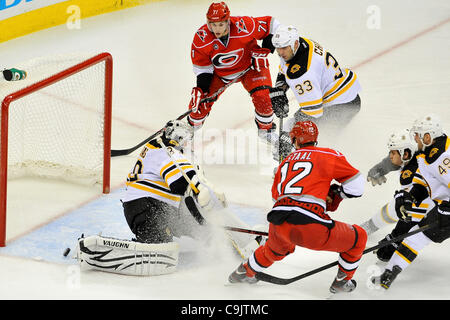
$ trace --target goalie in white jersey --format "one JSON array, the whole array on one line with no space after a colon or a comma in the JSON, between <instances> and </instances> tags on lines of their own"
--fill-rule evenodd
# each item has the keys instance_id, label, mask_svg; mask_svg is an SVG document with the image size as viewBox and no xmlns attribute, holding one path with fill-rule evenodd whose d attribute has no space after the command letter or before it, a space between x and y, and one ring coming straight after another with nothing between
<instances>
[{"instance_id":1,"label":"goalie in white jersey","mask_svg":"<svg viewBox=\"0 0 450 320\"><path fill-rule=\"evenodd\" d=\"M162 135L146 144L140 154L132 170L128 175L126 193L122 200L125 218L131 230L136 237L135 241L120 240L98 236L83 237L79 239L78 248L78 259L83 266L110 272L135 275L153 275L169 273L175 271L178 261L178 243L174 242L173 238L183 236L201 236L202 223L204 218L198 209L210 210L214 200L225 202L224 195L214 190L203 177L199 175L194 166L183 153L183 149L192 138L193 129L186 123L176 120L168 123ZM190 191L195 188L198 192L195 196ZM182 206L182 201L186 199L186 205ZM215 193L213 197L210 192Z\"/></svg>"},{"instance_id":2,"label":"goalie in white jersey","mask_svg":"<svg viewBox=\"0 0 450 320\"><path fill-rule=\"evenodd\" d=\"M398 247L389 261L383 273L379 276L372 278L372 282L388 289L399 273L407 268L417 256L420 250L432 243L441 243L450 237L450 139L443 132L440 121L436 115L431 114L415 122L412 129L415 134L415 139L422 153L417 156L418 167L414 175L411 189L399 191L395 194L396 202L395 209L398 215L403 217L406 221L411 219L412 205L418 206L428 198L432 199L436 204L418 224L412 230L428 225L432 227L405 239Z\"/></svg>"},{"instance_id":3,"label":"goalie in white jersey","mask_svg":"<svg viewBox=\"0 0 450 320\"><path fill-rule=\"evenodd\" d=\"M156 275L174 272L178 262L178 243L174 241L174 237L186 236L206 242L219 232L210 228L205 228L205 225L222 227L226 223L244 227L242 222L230 212L223 209L227 206L224 194L216 189L205 177L201 169L187 158L183 151L193 134L193 128L186 123L176 120L168 123L161 137L156 138L147 143L142 150L132 170L128 175L126 193L122 200L125 218L131 230L136 237L136 241L119 240L97 236L83 237L79 239L78 258L82 266L110 272L134 275ZM256 248L260 239L248 234L230 234L224 230L227 236L224 240L230 242L235 249L243 258Z\"/></svg>"},{"instance_id":4,"label":"goalie in white jersey","mask_svg":"<svg viewBox=\"0 0 450 320\"><path fill-rule=\"evenodd\" d=\"M287 117L289 112L288 100L286 96L286 90L291 89L299 105L299 109L295 112L294 117L288 120L283 127L285 137L296 122L310 120L316 123L320 129L322 123L346 124L355 115L359 112L361 103L359 95L361 88L355 73L347 68L341 68L334 56L315 41L306 38L300 37L296 28L292 26L279 26L273 36L272 42L280 58L280 65L275 87L271 89L271 95L274 113L280 118ZM282 144L281 148L286 150L282 152L285 157L292 149L289 143L289 139L282 136L280 139Z\"/></svg>"}]
</instances>

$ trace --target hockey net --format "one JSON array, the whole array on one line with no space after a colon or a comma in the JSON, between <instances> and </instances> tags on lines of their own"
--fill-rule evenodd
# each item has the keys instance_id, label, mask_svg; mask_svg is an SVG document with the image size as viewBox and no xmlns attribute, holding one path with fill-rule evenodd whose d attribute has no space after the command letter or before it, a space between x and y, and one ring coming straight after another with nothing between
<instances>
[{"instance_id":1,"label":"hockey net","mask_svg":"<svg viewBox=\"0 0 450 320\"><path fill-rule=\"evenodd\" d=\"M101 184L103 193L109 193L110 171L112 76L112 56L107 53L100 54L83 54L61 55L34 59L14 66L27 72L26 80L0 83L1 114L0 152L0 246L4 246L6 241L6 218L7 180L28 177L50 178L91 185Z\"/></svg>"}]
</instances>

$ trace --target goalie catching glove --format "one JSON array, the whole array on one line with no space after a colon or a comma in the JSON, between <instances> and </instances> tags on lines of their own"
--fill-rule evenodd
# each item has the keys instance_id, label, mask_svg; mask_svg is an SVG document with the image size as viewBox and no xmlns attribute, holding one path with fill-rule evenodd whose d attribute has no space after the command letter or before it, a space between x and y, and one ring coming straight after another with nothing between
<instances>
[{"instance_id":1,"label":"goalie catching glove","mask_svg":"<svg viewBox=\"0 0 450 320\"><path fill-rule=\"evenodd\" d=\"M214 185L207 180L202 169L199 165L196 165L196 174L192 180L192 184L196 187L189 186L187 192L186 197L193 197L201 209L203 217L208 221L208 213L215 209L220 210L227 207L227 204L225 196L223 192L215 188Z\"/></svg>"}]
</instances>

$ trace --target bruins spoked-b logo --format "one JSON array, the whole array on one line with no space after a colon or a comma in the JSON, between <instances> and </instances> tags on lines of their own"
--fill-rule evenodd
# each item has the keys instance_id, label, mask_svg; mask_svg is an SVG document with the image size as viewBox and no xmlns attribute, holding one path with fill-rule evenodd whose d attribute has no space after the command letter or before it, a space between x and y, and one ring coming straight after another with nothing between
<instances>
[{"instance_id":1,"label":"bruins spoked-b logo","mask_svg":"<svg viewBox=\"0 0 450 320\"><path fill-rule=\"evenodd\" d=\"M245 49L242 48L226 53L219 53L212 58L213 65L217 68L219 69L223 68L227 68L235 66L241 59L243 55L244 50Z\"/></svg>"}]
</instances>

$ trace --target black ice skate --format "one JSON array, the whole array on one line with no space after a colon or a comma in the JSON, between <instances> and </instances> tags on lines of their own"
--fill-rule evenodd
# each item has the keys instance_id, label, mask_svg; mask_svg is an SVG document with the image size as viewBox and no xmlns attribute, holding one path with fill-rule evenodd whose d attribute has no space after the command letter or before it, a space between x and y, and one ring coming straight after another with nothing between
<instances>
[{"instance_id":1,"label":"black ice skate","mask_svg":"<svg viewBox=\"0 0 450 320\"><path fill-rule=\"evenodd\" d=\"M237 269L232 273L230 275L228 279L230 283L246 283L253 284L257 282L259 281L254 277L248 277L246 273L247 273L246 269L243 264L242 262Z\"/></svg>"},{"instance_id":2,"label":"black ice skate","mask_svg":"<svg viewBox=\"0 0 450 320\"><path fill-rule=\"evenodd\" d=\"M379 276L373 277L371 280L373 284L379 285L385 289L388 290L391 285L397 276L402 270L399 266L395 265L394 267L393 265L392 271L387 269Z\"/></svg>"},{"instance_id":3,"label":"black ice skate","mask_svg":"<svg viewBox=\"0 0 450 320\"><path fill-rule=\"evenodd\" d=\"M349 292L353 291L356 287L357 284L355 280L351 279L346 281L345 277L347 276L343 271L339 270L337 275L335 279L329 289L331 293L345 292Z\"/></svg>"}]
</instances>

